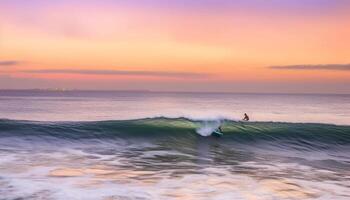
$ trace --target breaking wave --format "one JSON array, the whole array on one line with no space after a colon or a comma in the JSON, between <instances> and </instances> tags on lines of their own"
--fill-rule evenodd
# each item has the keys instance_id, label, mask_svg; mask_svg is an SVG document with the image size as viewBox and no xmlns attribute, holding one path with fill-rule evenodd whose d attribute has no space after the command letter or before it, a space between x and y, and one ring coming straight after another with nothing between
<instances>
[{"instance_id":1,"label":"breaking wave","mask_svg":"<svg viewBox=\"0 0 350 200\"><path fill-rule=\"evenodd\" d=\"M273 145L287 144L290 146L307 146L321 148L350 145L350 126L341 126L324 124L302 123L261 122L240 122L227 120L213 121L209 121L193 120L185 118L160 118L150 118L131 120L83 122L46 122L28 121L10 120L4 119L0 120L0 137L22 137L43 138L47 141L51 140L47 138L73 140L86 139L111 139L115 138L130 139L134 138L151 139L180 138L192 140L204 137L201 136L210 136L213 131L221 124L224 133L223 137L219 138L223 143L260 143L267 142Z\"/></svg>"}]
</instances>

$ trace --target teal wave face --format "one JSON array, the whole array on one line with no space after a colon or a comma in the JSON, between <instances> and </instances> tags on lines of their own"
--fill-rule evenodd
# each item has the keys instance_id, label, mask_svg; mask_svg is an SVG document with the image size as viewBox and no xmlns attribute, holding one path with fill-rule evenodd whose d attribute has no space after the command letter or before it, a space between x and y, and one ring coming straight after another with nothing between
<instances>
[{"instance_id":1,"label":"teal wave face","mask_svg":"<svg viewBox=\"0 0 350 200\"><path fill-rule=\"evenodd\" d=\"M0 137L5 137L14 136L18 137L22 136L45 137L47 136L64 139L77 139L96 138L100 139L109 138L141 138L145 139L173 137L186 137L190 139L203 137L197 133L200 128L208 125L214 130L220 123L224 134L220 139L224 142L250 143L259 142L267 142L286 143L302 145L317 145L321 147L327 145L350 145L350 126L342 126L322 124L294 123L260 122L240 122L225 120L220 122L192 120L184 118L178 118L174 119L166 118L145 118L147 119L112 121L80 122L37 122L9 120L0 120Z\"/></svg>"}]
</instances>

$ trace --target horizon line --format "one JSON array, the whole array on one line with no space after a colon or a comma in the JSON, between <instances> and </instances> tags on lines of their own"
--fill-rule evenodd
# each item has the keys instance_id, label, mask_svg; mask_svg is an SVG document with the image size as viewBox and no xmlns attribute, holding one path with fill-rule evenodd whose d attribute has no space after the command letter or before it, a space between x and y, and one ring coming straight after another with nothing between
<instances>
[{"instance_id":1,"label":"horizon line","mask_svg":"<svg viewBox=\"0 0 350 200\"><path fill-rule=\"evenodd\" d=\"M238 92L210 91L175 91L155 90L139 89L117 90L112 90L100 89L102 90L94 89L77 89L55 88L49 88L45 89L37 88L33 88L31 89L0 89L0 92L12 92L10 91L16 92L14 91L21 92L31 91L48 92L130 92L151 93L183 93L204 94L260 94L281 95L350 95L350 93L315 93L295 92L288 93L284 92Z\"/></svg>"}]
</instances>

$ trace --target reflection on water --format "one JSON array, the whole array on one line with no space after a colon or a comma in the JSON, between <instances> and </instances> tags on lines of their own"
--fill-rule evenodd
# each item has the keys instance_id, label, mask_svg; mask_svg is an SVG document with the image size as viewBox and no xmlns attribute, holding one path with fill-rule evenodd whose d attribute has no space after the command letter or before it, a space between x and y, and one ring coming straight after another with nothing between
<instances>
[{"instance_id":1,"label":"reflection on water","mask_svg":"<svg viewBox=\"0 0 350 200\"><path fill-rule=\"evenodd\" d=\"M244 199L250 200L268 199L349 199L350 183L350 174L348 170L336 166L332 169L325 169L314 163L314 161L299 157L292 157L272 151L267 152L257 150L253 148L249 150L237 146L227 145L219 139L193 136L193 139L179 138L158 139L153 141L95 140L88 140L72 142L62 141L51 142L49 145L43 141L21 142L17 139L15 144L11 144L12 138L1 138L0 163L0 189L1 199L101 199L105 200L134 199Z\"/></svg>"},{"instance_id":2,"label":"reflection on water","mask_svg":"<svg viewBox=\"0 0 350 200\"><path fill-rule=\"evenodd\" d=\"M234 94L200 93L133 92L101 91L68 91L64 92L44 91L0 91L0 118L12 119L46 121L99 121L106 120L135 119L159 116L174 117L187 117L199 119L214 119L218 117L224 117L230 119L241 119L244 112L248 113L252 120L262 121L307 122L341 124L341 125L350 124L350 95L326 95L276 94Z\"/></svg>"}]
</instances>

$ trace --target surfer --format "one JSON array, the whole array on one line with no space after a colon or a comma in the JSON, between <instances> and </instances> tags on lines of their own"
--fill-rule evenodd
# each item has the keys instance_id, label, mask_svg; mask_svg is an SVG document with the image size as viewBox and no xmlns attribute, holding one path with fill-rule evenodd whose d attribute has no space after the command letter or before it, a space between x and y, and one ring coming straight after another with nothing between
<instances>
[{"instance_id":1,"label":"surfer","mask_svg":"<svg viewBox=\"0 0 350 200\"><path fill-rule=\"evenodd\" d=\"M245 112L244 115L243 121L249 121L249 117Z\"/></svg>"},{"instance_id":2,"label":"surfer","mask_svg":"<svg viewBox=\"0 0 350 200\"><path fill-rule=\"evenodd\" d=\"M220 125L217 130L222 133L223 132L221 126L222 125Z\"/></svg>"},{"instance_id":3,"label":"surfer","mask_svg":"<svg viewBox=\"0 0 350 200\"><path fill-rule=\"evenodd\" d=\"M221 124L217 129L213 131L211 135L216 137L220 137L224 135L223 134L221 126Z\"/></svg>"}]
</instances>

